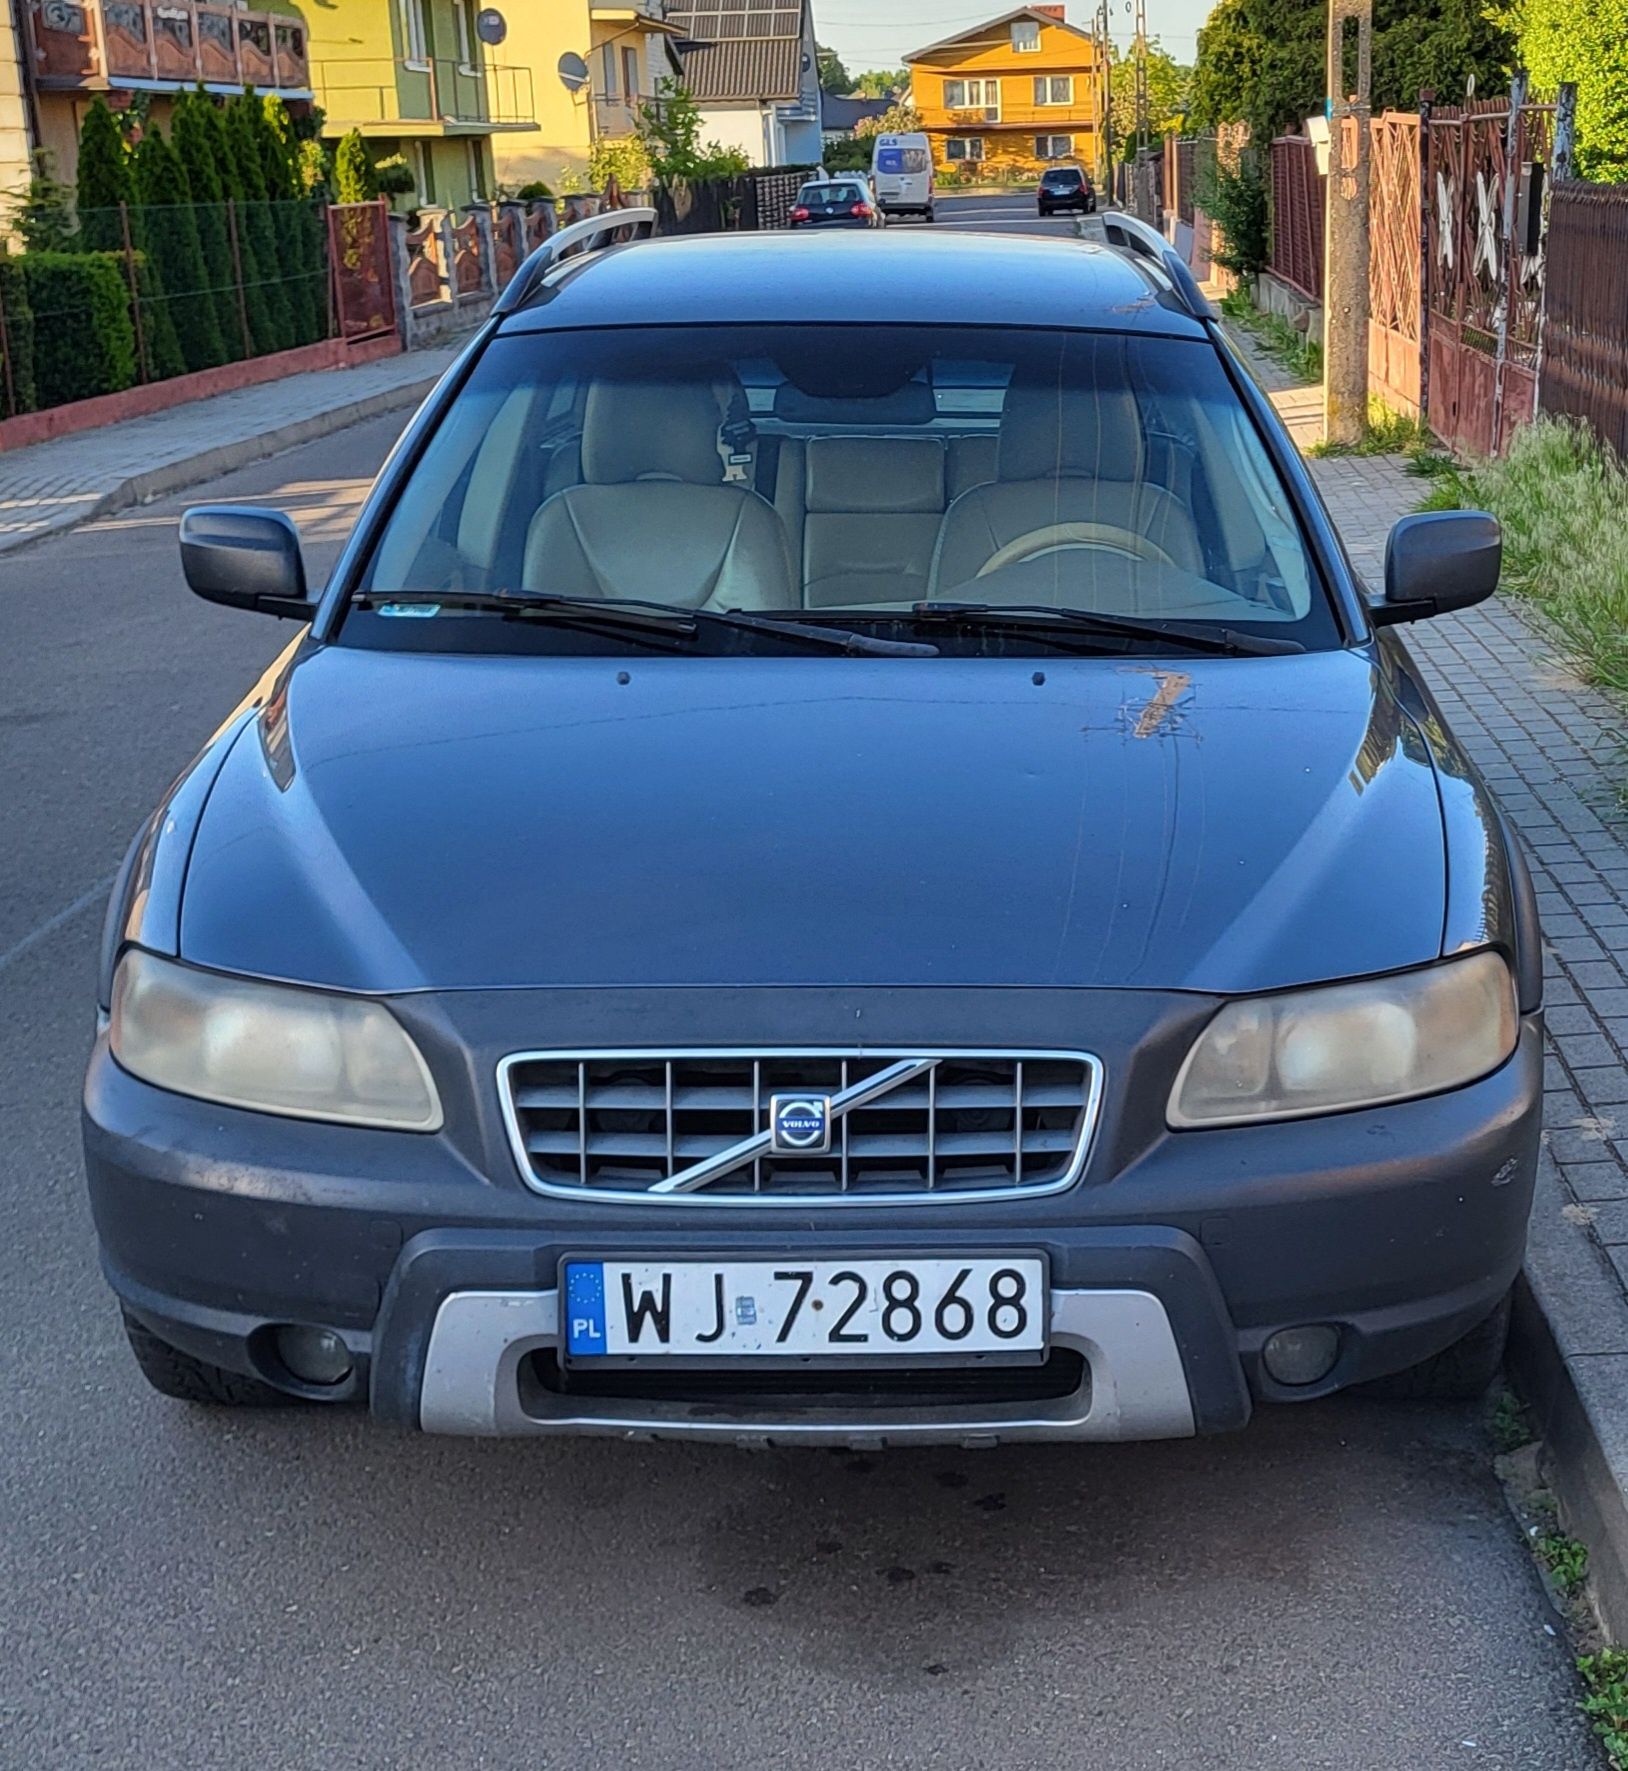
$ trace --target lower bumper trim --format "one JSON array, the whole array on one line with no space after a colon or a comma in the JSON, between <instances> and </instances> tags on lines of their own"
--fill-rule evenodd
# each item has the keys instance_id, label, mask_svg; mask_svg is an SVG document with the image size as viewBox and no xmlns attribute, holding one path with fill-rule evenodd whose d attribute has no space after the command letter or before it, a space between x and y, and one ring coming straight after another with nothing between
<instances>
[{"instance_id":1,"label":"lower bumper trim","mask_svg":"<svg viewBox=\"0 0 1628 1771\"><path fill-rule=\"evenodd\" d=\"M456 1290L441 1300L430 1336L419 1399L419 1424L427 1432L482 1436L564 1434L697 1439L755 1445L987 1444L1028 1440L1142 1440L1191 1436L1198 1430L1181 1357L1166 1309L1152 1292L1126 1289L1053 1290L1051 1302L1051 1345L1079 1353L1087 1374L1076 1392L1053 1400L866 1409L849 1413L827 1408L763 1407L559 1394L522 1382L522 1365L533 1352L558 1345L559 1292L548 1290Z\"/></svg>"}]
</instances>

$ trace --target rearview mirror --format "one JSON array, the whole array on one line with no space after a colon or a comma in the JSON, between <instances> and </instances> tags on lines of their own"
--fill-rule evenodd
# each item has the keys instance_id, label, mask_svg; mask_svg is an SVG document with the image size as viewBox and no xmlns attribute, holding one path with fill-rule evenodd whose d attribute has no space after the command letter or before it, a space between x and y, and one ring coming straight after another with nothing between
<instances>
[{"instance_id":1,"label":"rearview mirror","mask_svg":"<svg viewBox=\"0 0 1628 1771\"><path fill-rule=\"evenodd\" d=\"M1386 548L1384 599L1369 606L1370 618L1376 626L1417 620L1474 605L1488 598L1497 587L1501 564L1501 531L1497 519L1488 513L1459 510L1410 515L1394 524Z\"/></svg>"},{"instance_id":2,"label":"rearview mirror","mask_svg":"<svg viewBox=\"0 0 1628 1771\"><path fill-rule=\"evenodd\" d=\"M296 619L310 619L316 606L308 595L298 530L286 513L271 509L219 505L194 507L182 514L179 535L183 572L190 589L206 601Z\"/></svg>"}]
</instances>

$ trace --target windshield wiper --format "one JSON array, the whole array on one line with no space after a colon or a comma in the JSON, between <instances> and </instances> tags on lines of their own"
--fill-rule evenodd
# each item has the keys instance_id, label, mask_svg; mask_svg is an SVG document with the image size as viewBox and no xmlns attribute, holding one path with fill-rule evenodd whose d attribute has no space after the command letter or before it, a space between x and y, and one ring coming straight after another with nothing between
<instances>
[{"instance_id":1,"label":"windshield wiper","mask_svg":"<svg viewBox=\"0 0 1628 1771\"><path fill-rule=\"evenodd\" d=\"M931 601L912 605L909 618L920 623L1023 630L1047 630L1056 633L1156 641L1222 655L1275 655L1303 653L1306 648L1297 641L1250 634L1231 629L1172 622L1145 622L1123 619L1086 610L1048 605Z\"/></svg>"},{"instance_id":2,"label":"windshield wiper","mask_svg":"<svg viewBox=\"0 0 1628 1771\"><path fill-rule=\"evenodd\" d=\"M412 591L391 593L368 591L357 596L358 605L377 611L392 608L448 608L498 614L506 618L551 620L563 626L591 632L607 632L634 640L693 639L706 624L771 635L853 655L902 656L937 656L940 648L925 642L892 641L858 632L733 611L693 609L641 599L600 599L539 592Z\"/></svg>"}]
</instances>

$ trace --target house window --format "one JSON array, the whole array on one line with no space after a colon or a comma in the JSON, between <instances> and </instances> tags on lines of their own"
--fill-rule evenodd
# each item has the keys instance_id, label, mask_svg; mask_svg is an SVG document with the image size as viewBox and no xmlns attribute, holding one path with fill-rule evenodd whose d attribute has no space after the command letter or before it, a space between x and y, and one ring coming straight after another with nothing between
<instances>
[{"instance_id":1,"label":"house window","mask_svg":"<svg viewBox=\"0 0 1628 1771\"><path fill-rule=\"evenodd\" d=\"M458 57L461 68L473 71L476 58L476 38L473 26L473 12L474 0L454 0L454 12L457 40Z\"/></svg>"},{"instance_id":2,"label":"house window","mask_svg":"<svg viewBox=\"0 0 1628 1771\"><path fill-rule=\"evenodd\" d=\"M1040 28L1037 20L1015 20L1011 26L1011 43L1015 52L1038 52L1040 48Z\"/></svg>"},{"instance_id":3,"label":"house window","mask_svg":"<svg viewBox=\"0 0 1628 1771\"><path fill-rule=\"evenodd\" d=\"M624 97L631 99L641 91L642 85L640 74L639 52L636 48L624 46L621 51L622 67L622 86Z\"/></svg>"},{"instance_id":4,"label":"house window","mask_svg":"<svg viewBox=\"0 0 1628 1771\"><path fill-rule=\"evenodd\" d=\"M1051 134L1035 136L1035 157L1040 160L1062 160L1070 158L1073 153L1073 136L1064 134Z\"/></svg>"},{"instance_id":5,"label":"house window","mask_svg":"<svg viewBox=\"0 0 1628 1771\"><path fill-rule=\"evenodd\" d=\"M998 120L1000 112L1000 85L997 79L953 79L944 81L943 96L944 107L949 110L984 109L988 120Z\"/></svg>"},{"instance_id":6,"label":"house window","mask_svg":"<svg viewBox=\"0 0 1628 1771\"><path fill-rule=\"evenodd\" d=\"M985 156L985 144L982 138L952 138L946 142L945 153L947 162L982 162Z\"/></svg>"},{"instance_id":7,"label":"house window","mask_svg":"<svg viewBox=\"0 0 1628 1771\"><path fill-rule=\"evenodd\" d=\"M426 63L427 41L423 5L423 0L400 0L402 36L404 57L410 63L422 66Z\"/></svg>"},{"instance_id":8,"label":"house window","mask_svg":"<svg viewBox=\"0 0 1628 1771\"><path fill-rule=\"evenodd\" d=\"M485 201L489 197L482 141L478 138L468 137L465 142L468 158L468 174L472 200Z\"/></svg>"},{"instance_id":9,"label":"house window","mask_svg":"<svg viewBox=\"0 0 1628 1771\"><path fill-rule=\"evenodd\" d=\"M1073 76L1063 75L1059 76L1036 76L1033 80L1033 95L1035 106L1059 106L1072 104L1073 98Z\"/></svg>"},{"instance_id":10,"label":"house window","mask_svg":"<svg viewBox=\"0 0 1628 1771\"><path fill-rule=\"evenodd\" d=\"M416 195L419 205L434 205L436 200L432 158L427 144L422 141L414 141L409 144L411 165L413 170Z\"/></svg>"}]
</instances>

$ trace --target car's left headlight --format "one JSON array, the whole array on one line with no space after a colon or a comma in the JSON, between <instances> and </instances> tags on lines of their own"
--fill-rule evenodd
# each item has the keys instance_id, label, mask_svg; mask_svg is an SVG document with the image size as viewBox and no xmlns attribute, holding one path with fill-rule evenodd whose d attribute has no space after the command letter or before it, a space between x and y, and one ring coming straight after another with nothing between
<instances>
[{"instance_id":1,"label":"car's left headlight","mask_svg":"<svg viewBox=\"0 0 1628 1771\"><path fill-rule=\"evenodd\" d=\"M121 957L114 975L109 1028L111 1051L121 1067L156 1086L216 1103L294 1117L424 1132L440 1129L443 1113L432 1078L417 1045L382 1002L203 971L133 948Z\"/></svg>"},{"instance_id":2,"label":"car's left headlight","mask_svg":"<svg viewBox=\"0 0 1628 1771\"><path fill-rule=\"evenodd\" d=\"M1167 1118L1172 1129L1222 1126L1323 1114L1409 1099L1465 1085L1502 1066L1514 1049L1520 1028L1513 979L1504 958L1485 949L1415 971L1229 1002L1198 1036L1175 1081Z\"/></svg>"}]
</instances>

